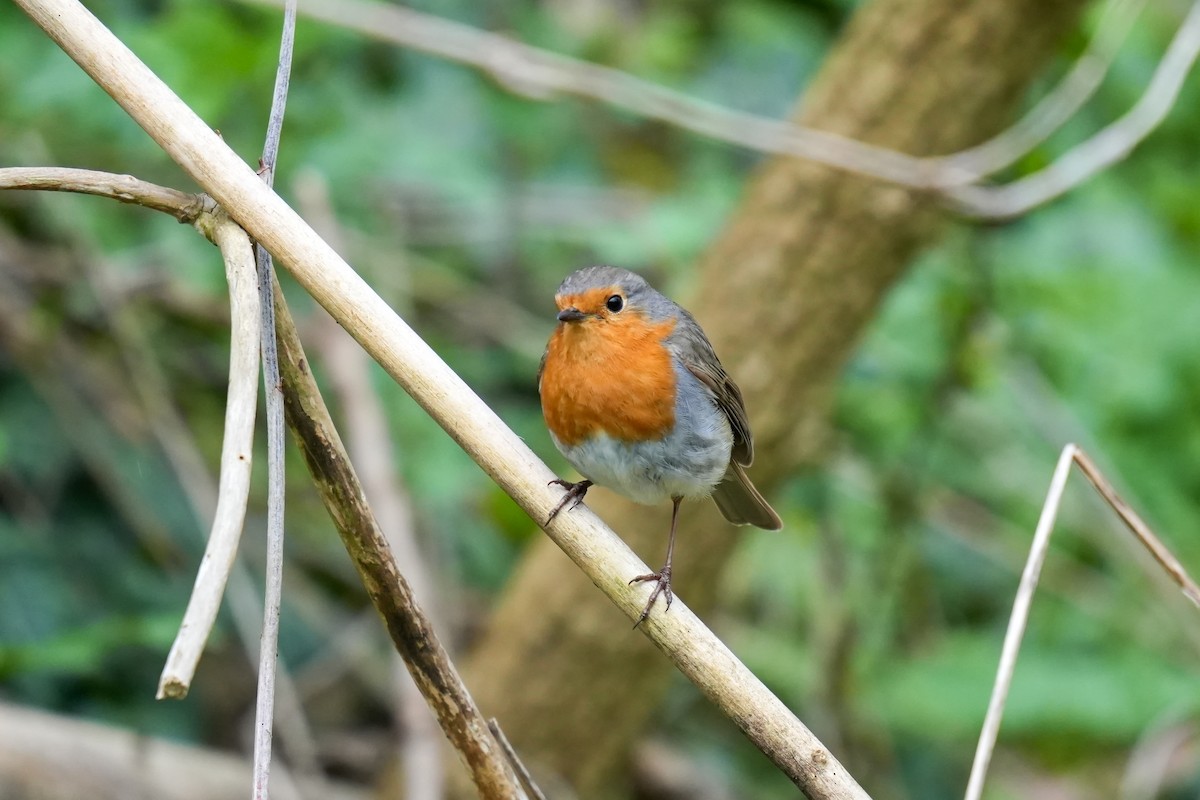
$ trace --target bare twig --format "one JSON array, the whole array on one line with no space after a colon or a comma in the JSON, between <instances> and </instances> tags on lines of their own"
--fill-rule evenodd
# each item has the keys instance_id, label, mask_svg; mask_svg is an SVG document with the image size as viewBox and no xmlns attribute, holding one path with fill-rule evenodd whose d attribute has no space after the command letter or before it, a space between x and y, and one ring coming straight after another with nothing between
<instances>
[{"instance_id":1,"label":"bare twig","mask_svg":"<svg viewBox=\"0 0 1200 800\"><path fill-rule=\"evenodd\" d=\"M625 72L537 48L508 37L400 6L369 0L305 0L302 10L306 16L378 39L475 67L495 77L509 90L537 100L547 100L561 94L592 99L719 140L760 151L799 157L873 177L923 188L954 182L949 175L936 176L928 170L922 159L824 131L726 108L633 76ZM283 0L252 0L257 3L274 6ZM960 181L973 180L975 176L962 175Z\"/></svg>"},{"instance_id":2,"label":"bare twig","mask_svg":"<svg viewBox=\"0 0 1200 800\"><path fill-rule=\"evenodd\" d=\"M372 289L230 150L228 146L87 10L72 0L17 0L18 4L153 137L160 146L293 273L297 279L533 519L544 519L560 496L546 484L556 476ZM640 628L781 770L814 800L859 800L868 796L805 725L677 598L669 613L654 614ZM629 587L628 579L649 569L594 513L583 507L556 519L546 532L630 620L636 619L645 603L648 587Z\"/></svg>"},{"instance_id":3,"label":"bare twig","mask_svg":"<svg viewBox=\"0 0 1200 800\"><path fill-rule=\"evenodd\" d=\"M129 382L142 408L146 421L172 469L200 528L205 528L217 508L218 496L216 482L178 410L172 402L170 386L156 358L147 334L136 313L126 309L109 270L102 259L82 258L78 260L100 301L99 305L108 320L111 334L118 346ZM282 736L294 770L315 781L319 773L317 750L295 687L286 669L277 668L276 717L281 723ZM225 591L225 597L235 631L249 659L253 661L259 652L262 604L243 559L236 558ZM206 205L216 208L211 199L200 194Z\"/></svg>"},{"instance_id":4,"label":"bare twig","mask_svg":"<svg viewBox=\"0 0 1200 800\"><path fill-rule=\"evenodd\" d=\"M278 361L272 288L274 279L271 255L257 241L254 246L261 314L261 348L267 422L268 461L268 508L267 549L263 628L261 636L255 715L253 798L263 800L268 798L274 716L275 681L278 656L278 635L283 576L285 468L284 457L284 413ZM269 187L272 183L280 140L290 76L296 17L296 0L289 0L285 7L280 53L262 159L262 178Z\"/></svg>"},{"instance_id":5,"label":"bare twig","mask_svg":"<svg viewBox=\"0 0 1200 800\"><path fill-rule=\"evenodd\" d=\"M289 84L294 44L297 9L296 0L285 0L280 53L278 61L272 100L262 156L262 177L267 186L272 186L280 142Z\"/></svg>"},{"instance_id":6,"label":"bare twig","mask_svg":"<svg viewBox=\"0 0 1200 800\"><path fill-rule=\"evenodd\" d=\"M947 192L959 211L979 217L1004 218L1017 216L1058 197L1124 158L1161 123L1174 105L1185 80L1200 53L1200 1L1192 4L1183 22L1159 64L1149 85L1132 109L1115 122L1058 158L1042 170L1003 186L995 187L963 186Z\"/></svg>"},{"instance_id":7,"label":"bare twig","mask_svg":"<svg viewBox=\"0 0 1200 800\"><path fill-rule=\"evenodd\" d=\"M279 287L274 288L283 381L288 421L319 491L376 608L384 620L397 650L403 655L411 675L441 722L442 729L460 754L483 798L525 798L524 794L498 743L494 738L399 569L386 537L378 526L318 390Z\"/></svg>"},{"instance_id":8,"label":"bare twig","mask_svg":"<svg viewBox=\"0 0 1200 800\"><path fill-rule=\"evenodd\" d=\"M1102 497L1193 603L1200 607L1200 589L1177 560L1139 517L1116 493L1088 456L1075 444L1067 444L1060 455L1035 532L1033 541L1013 606L994 685L977 748L964 800L979 800L997 737L1031 605L1071 466L1076 464Z\"/></svg>"},{"instance_id":9,"label":"bare twig","mask_svg":"<svg viewBox=\"0 0 1200 800\"><path fill-rule=\"evenodd\" d=\"M940 189L959 213L982 218L1005 218L1020 215L1063 194L1128 155L1167 116L1200 51L1200 2L1193 4L1143 96L1125 116L1039 171L1003 186L983 186L976 182L1009 166L1060 127L1096 89L1144 0L1113 0L1089 48L1064 79L1026 117L990 141L953 155L919 158L787 122L724 109L613 70L527 46L503 35L490 33L402 7L378 4L371 0L340 0L336 5L310 0L303 10L311 17L501 75L508 86L543 99L557 93L589 97L750 149L803 158L913 188ZM105 187L89 181L80 188L70 188L71 176L41 178L45 182L78 191L140 198L125 200L170 212L185 221L198 211L187 209L177 197L134 187L135 178L113 175ZM285 0L251 0L277 6ZM48 188L11 184L8 188Z\"/></svg>"},{"instance_id":10,"label":"bare twig","mask_svg":"<svg viewBox=\"0 0 1200 800\"><path fill-rule=\"evenodd\" d=\"M510 90L541 101L563 94L589 98L722 141L761 152L797 157L916 189L940 191L958 213L981 218L1005 218L1020 214L1063 194L1124 157L1161 122L1174 103L1197 54L1192 19L1200 6L1197 2L1169 48L1145 94L1125 117L1081 144L1044 169L1005 186L986 186L978 183L1015 162L1065 123L1096 89L1144 0L1114 0L1085 54L1053 91L1024 119L992 140L957 154L921 158L805 126L725 108L612 69L529 46L514 39L399 6L368 0L306 0L303 10L310 17L376 38L471 66L492 75ZM246 0L276 6L283 0Z\"/></svg>"},{"instance_id":11,"label":"bare twig","mask_svg":"<svg viewBox=\"0 0 1200 800\"><path fill-rule=\"evenodd\" d=\"M35 189L51 191L67 191L106 197L168 213L180 220L199 224L205 234L212 238L218 226L200 216L216 211L216 203L206 195L189 194L124 175L89 170L39 167L35 168L0 168L0 189ZM231 508L225 508L218 514L220 493L211 480L195 447L180 434L184 426L170 406L157 400L163 393L142 385L135 375L138 393L146 407L148 421L181 482L194 514L202 520L213 514L219 519L229 514ZM285 672L276 675L279 706L275 715L287 720L285 742L295 762L310 774L317 762L313 743L294 687ZM259 623L249 618L258 613L259 602L245 567L235 560L228 578L228 590L234 623L243 645L251 655L258 650ZM185 694L188 686L180 685L173 690ZM159 697L183 696L165 693L160 686ZM207 633L196 645L202 649ZM198 629L188 635L200 635Z\"/></svg>"},{"instance_id":12,"label":"bare twig","mask_svg":"<svg viewBox=\"0 0 1200 800\"><path fill-rule=\"evenodd\" d=\"M1082 450L1076 449L1073 459L1084 475L1140 542L1150 553L1168 575L1181 589L1184 595L1196 606L1200 608L1200 589L1176 558L1124 500L1118 496L1115 490L1089 457Z\"/></svg>"},{"instance_id":13,"label":"bare twig","mask_svg":"<svg viewBox=\"0 0 1200 800\"><path fill-rule=\"evenodd\" d=\"M274 712L275 681L278 655L278 637L283 575L284 501L283 404L280 385L274 314L271 299L273 270L265 250L256 244L258 289L261 306L261 348L268 434L268 513L266 570L263 625L260 640L258 674L255 714L253 797L257 800L268 798Z\"/></svg>"},{"instance_id":14,"label":"bare twig","mask_svg":"<svg viewBox=\"0 0 1200 800\"><path fill-rule=\"evenodd\" d=\"M503 750L507 759L517 775L523 787L532 800L546 800L546 796L535 783L532 776L519 757L495 718L491 718L487 721L489 729Z\"/></svg>"},{"instance_id":15,"label":"bare twig","mask_svg":"<svg viewBox=\"0 0 1200 800\"><path fill-rule=\"evenodd\" d=\"M222 214L200 218L207 236L217 244L225 261L230 292L231 314L230 380L221 459L218 502L208 543L183 620L161 676L157 694L159 698L181 698L186 695L203 647L214 623L226 582L235 558L244 520L250 485L254 421L256 412L259 351L259 299L255 288L253 256L248 237L240 227Z\"/></svg>"},{"instance_id":16,"label":"bare twig","mask_svg":"<svg viewBox=\"0 0 1200 800\"><path fill-rule=\"evenodd\" d=\"M1034 538L1014 603L1004 641L996 678L974 759L965 796L966 800L979 800L998 733L1027 621L1032 600L1046 555L1049 541L1073 458L1078 448L1069 443L1063 450L1050 483L1050 487L1035 531Z\"/></svg>"},{"instance_id":17,"label":"bare twig","mask_svg":"<svg viewBox=\"0 0 1200 800\"><path fill-rule=\"evenodd\" d=\"M1030 152L1066 123L1086 103L1103 81L1120 47L1145 4L1145 0L1112 0L1105 8L1097 29L1086 51L1074 64L1068 74L1019 121L986 142L948 156L930 158L933 163L981 177L992 175L1010 166Z\"/></svg>"},{"instance_id":18,"label":"bare twig","mask_svg":"<svg viewBox=\"0 0 1200 800\"><path fill-rule=\"evenodd\" d=\"M215 205L208 196L191 194L143 181L132 176L91 170L55 167L0 167L0 189L22 189L73 192L107 197L126 203L139 205L172 215L181 222L194 223L201 214L215 210Z\"/></svg>"},{"instance_id":19,"label":"bare twig","mask_svg":"<svg viewBox=\"0 0 1200 800\"><path fill-rule=\"evenodd\" d=\"M110 289L107 280L93 271L90 275L97 292L103 294L101 306L109 315L113 331L119 342L133 384L153 432L173 468L198 520L205 520L217 510L219 495L195 446L185 434L185 426L172 406L164 400L167 395L163 378L155 368L140 333L122 323L115 310L118 299ZM215 212L216 204L206 195L192 195L123 175L88 170L40 167L36 168L0 168L0 188L66 191L106 197L168 213L182 221L199 222L201 214ZM315 747L294 686L285 671L277 674L279 708L275 714L286 721L285 738L289 753L306 774L315 775L317 762ZM259 602L246 569L236 558L226 582L236 632L252 659L259 650L260 623L249 618L258 614ZM214 228L207 219L199 225L210 236Z\"/></svg>"}]
</instances>

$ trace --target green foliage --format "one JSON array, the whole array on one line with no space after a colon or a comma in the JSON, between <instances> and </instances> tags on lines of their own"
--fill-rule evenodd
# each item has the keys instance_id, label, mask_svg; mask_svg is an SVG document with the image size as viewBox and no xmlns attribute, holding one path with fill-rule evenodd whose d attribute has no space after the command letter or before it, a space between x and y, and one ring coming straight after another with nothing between
<instances>
[{"instance_id":1,"label":"green foliage","mask_svg":"<svg viewBox=\"0 0 1200 800\"><path fill-rule=\"evenodd\" d=\"M1192 80L1168 122L1127 160L1056 204L1003 227L960 226L898 285L847 371L836 398L836 438L822 473L795 476L773 496L789 527L777 537L752 534L728 571L723 626L752 668L877 786L894 783L921 800L958 795L987 698L1014 589L1056 455L1066 441L1080 442L1187 565L1200 565L1200 371L1195 132L1200 124L1200 90ZM249 696L249 671L197 686L197 706L219 708L210 720L152 704L153 683L191 585L206 520L194 513L136 386L157 369L210 470L218 458L227 354L224 275L214 250L174 221L94 198L0 195L0 291L20 311L31 345L0 339L0 697L176 734L227 741L244 707L221 698ZM533 374L552 321L550 293L566 271L592 260L645 270L675 295L687 295L691 264L722 226L758 157L585 101L530 102L473 71L301 19L277 187L293 201L302 170L324 179L352 263L537 451L562 470L540 420ZM1071 480L1001 735L1006 757L1070 777L1095 796L1113 796L1112 763L1162 718L1195 719L1197 663L1187 610L1122 543L1125 535L1078 477ZM573 15L568 4L423 3L429 10L653 79L711 101L782 117L812 75L851 2L601 3L595 17ZM415 404L376 370L420 538L465 639L535 533L528 520ZM273 78L279 20L267 10L232 3L106 2L91 7L251 164L258 156ZM191 184L116 106L11 6L0 6L0 163L69 165L119 171L186 189ZM285 609L284 658L299 673L317 665L366 602L294 454L289 457L289 606ZM787 784L682 682L659 726L746 797L793 797ZM1039 167L1128 108L1141 92L1170 32L1166 12L1141 23L1101 93L1062 134L1021 161L1013 175ZM350 681L321 723L355 730L374 721L383 702L366 681ZM257 480L244 552L253 567L261 561L262 480ZM115 322L95 275L122 288ZM312 303L284 278L298 317L313 319ZM32 255L7 262L10 237ZM119 330L131 327L146 345L142 355ZM223 619L219 643L233 648Z\"/></svg>"}]
</instances>

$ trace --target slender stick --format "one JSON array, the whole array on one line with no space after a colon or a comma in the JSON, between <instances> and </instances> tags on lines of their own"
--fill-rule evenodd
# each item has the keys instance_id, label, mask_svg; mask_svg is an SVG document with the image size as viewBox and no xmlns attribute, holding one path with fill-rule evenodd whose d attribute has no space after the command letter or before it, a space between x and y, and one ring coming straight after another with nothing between
<instances>
[{"instance_id":1,"label":"slender stick","mask_svg":"<svg viewBox=\"0 0 1200 800\"><path fill-rule=\"evenodd\" d=\"M275 680L278 657L278 639L283 576L285 474L284 449L284 410L276 342L276 328L272 295L273 267L270 254L257 241L254 246L261 311L261 330L263 377L266 402L268 457L268 507L267 550L263 624L260 648L255 714L253 799L264 800L268 797L274 717ZM285 7L280 53L262 160L262 178L268 186L272 185L290 78L296 14L295 0L289 0Z\"/></svg>"},{"instance_id":2,"label":"slender stick","mask_svg":"<svg viewBox=\"0 0 1200 800\"><path fill-rule=\"evenodd\" d=\"M507 89L540 100L561 94L590 98L720 140L761 151L806 158L832 166L886 180L929 188L934 177L920 158L832 133L717 105L614 69L527 45L515 39L405 7L376 0L307 0L302 8L305 16L477 68L497 78ZM276 6L283 0L253 0L258 3Z\"/></svg>"},{"instance_id":3,"label":"slender stick","mask_svg":"<svg viewBox=\"0 0 1200 800\"><path fill-rule=\"evenodd\" d=\"M996 187L960 186L948 193L960 212L982 217L1005 218L1017 216L1064 194L1125 157L1160 124L1174 106L1184 82L1200 53L1200 0L1193 3L1155 72L1149 85L1132 109L1116 121L1038 171L1008 184Z\"/></svg>"},{"instance_id":4,"label":"slender stick","mask_svg":"<svg viewBox=\"0 0 1200 800\"><path fill-rule=\"evenodd\" d=\"M208 542L179 632L166 661L157 692L158 698L181 698L186 696L204 645L214 624L226 583L235 559L244 521L250 485L254 422L256 413L259 354L259 298L255 288L253 253L244 231L227 217L201 217L210 228L207 234L220 248L225 264L230 291L231 319L230 379L221 458L218 501Z\"/></svg>"},{"instance_id":5,"label":"slender stick","mask_svg":"<svg viewBox=\"0 0 1200 800\"><path fill-rule=\"evenodd\" d=\"M210 199L202 195L190 194L144 181L128 175L81 169L56 167L11 167L0 169L0 189L22 189L73 192L103 196L170 214L181 222L193 223L202 212L212 212L216 206Z\"/></svg>"},{"instance_id":6,"label":"slender stick","mask_svg":"<svg viewBox=\"0 0 1200 800\"><path fill-rule=\"evenodd\" d=\"M1072 462L1077 449L1074 444L1067 444L1060 455L1035 532L1033 541L1013 606L995 681L973 763L964 800L979 800L997 737L1022 640L1026 627L1032 600L1046 555L1049 541Z\"/></svg>"},{"instance_id":7,"label":"slender stick","mask_svg":"<svg viewBox=\"0 0 1200 800\"><path fill-rule=\"evenodd\" d=\"M495 718L491 718L487 721L489 729L502 748L509 762L515 771L524 789L529 795L531 800L547 800L546 796L540 789L512 746Z\"/></svg>"},{"instance_id":8,"label":"slender stick","mask_svg":"<svg viewBox=\"0 0 1200 800\"><path fill-rule=\"evenodd\" d=\"M461 749L460 735L468 737L466 748L486 754L494 744L480 735L482 718L464 723L457 713L478 715L474 703L433 633L433 625L409 599L417 594L401 577L387 536L379 529L365 504L354 502L367 496L353 480L354 474L339 443L338 467L323 467L317 481L330 512L342 533L356 543L349 548L360 570L373 575L367 585L377 585L380 591L371 594L380 614L386 621L414 615L414 620L396 622L396 631L419 631L418 636L407 636L396 647L412 659L411 671L437 679L423 685L426 691L435 686L440 694L429 700L430 707L459 710L444 719L447 737ZM299 415L310 422L293 428L307 452L320 452L340 440L306 368L304 356L289 316L281 313L282 343L298 373L283 372L289 397L296 396L297 408L320 407L321 416L307 410ZM0 168L0 187L10 183L6 188L72 189L55 185L57 168ZM157 209L176 216L197 203L202 197L179 193L139 181L126 193L129 202L142 205L143 194L148 191L168 199L169 206ZM88 187L84 193L123 199L115 196L111 174L74 169L66 184ZM249 243L242 230L225 219L225 229L207 215L197 220L206 235L217 239L214 228L231 234L234 245ZM521 773L520 783L528 792L532 782L506 739L498 741L511 767ZM235 316L235 320L243 316L247 325L253 324L253 314ZM252 593L248 574L243 575L247 594ZM469 763L485 756L462 756ZM247 360L254 361L253 345L247 352ZM248 279L248 267L243 264L242 274ZM277 675L282 690L284 673ZM235 571L230 580L236 582L239 574ZM428 640L437 646L420 645ZM249 386L256 385L252 375Z\"/></svg>"},{"instance_id":9,"label":"slender stick","mask_svg":"<svg viewBox=\"0 0 1200 800\"><path fill-rule=\"evenodd\" d=\"M1137 539L1150 553L1168 575L1182 590L1184 595L1194 604L1200 607L1200 586L1191 578L1182 565L1130 506L1122 499L1090 458L1084 451L1077 449L1074 455L1074 461L1095 489L1117 514Z\"/></svg>"},{"instance_id":10,"label":"slender stick","mask_svg":"<svg viewBox=\"0 0 1200 800\"><path fill-rule=\"evenodd\" d=\"M534 520L544 520L560 496L547 485L555 475L303 220L263 183L230 148L85 8L73 0L17 0L18 4L154 138L156 142L226 209L254 238L268 248L314 298L330 312L399 383ZM654 613L639 629L770 758L813 800L867 798L866 793L818 740L679 599L667 613ZM643 608L649 588L627 586L629 578L650 570L594 513L582 507L558 517L546 532L632 622Z\"/></svg>"},{"instance_id":11,"label":"slender stick","mask_svg":"<svg viewBox=\"0 0 1200 800\"><path fill-rule=\"evenodd\" d=\"M589 98L719 140L761 152L797 157L908 187L941 191L957 212L980 218L1003 218L1018 215L1062 195L1125 156L1159 124L1177 100L1179 89L1195 59L1191 18L1200 7L1198 0L1162 59L1151 83L1132 111L1048 166L1011 184L984 186L979 182L1012 164L1069 120L1097 88L1140 7L1142 0L1113 0L1087 50L1058 86L1024 119L988 142L958 153L922 158L808 127L720 106L613 69L537 48L505 36L378 0L306 0L303 10L306 16L486 71L512 91L541 101L563 94ZM276 6L283 0L246 0Z\"/></svg>"},{"instance_id":12,"label":"slender stick","mask_svg":"<svg viewBox=\"0 0 1200 800\"><path fill-rule=\"evenodd\" d=\"M264 800L268 797L274 714L275 682L278 657L278 639L283 576L284 504L283 402L280 383L273 305L271 299L273 270L264 250L256 245L257 286L261 304L262 360L267 422L269 484L268 488L267 549L262 633L260 639L258 674L255 714L253 799Z\"/></svg>"},{"instance_id":13,"label":"slender stick","mask_svg":"<svg viewBox=\"0 0 1200 800\"><path fill-rule=\"evenodd\" d=\"M1121 499L1090 458L1074 444L1068 444L1063 449L1051 481L1013 606L991 697L975 755L964 800L979 800L996 741L1022 640L1027 623L1032 599L1046 554L1068 475L1073 464L1077 465L1101 496L1117 514L1142 545L1147 549L1192 603L1200 607L1200 588L1174 556L1133 510Z\"/></svg>"},{"instance_id":14,"label":"slender stick","mask_svg":"<svg viewBox=\"0 0 1200 800\"><path fill-rule=\"evenodd\" d=\"M948 156L930 158L931 163L942 165L938 169L951 168L985 178L1013 165L1067 123L1095 92L1105 77L1119 49L1145 4L1145 0L1110 0L1104 11L1095 33L1087 49L1074 64L1064 78L1018 121L997 135L978 145Z\"/></svg>"}]
</instances>

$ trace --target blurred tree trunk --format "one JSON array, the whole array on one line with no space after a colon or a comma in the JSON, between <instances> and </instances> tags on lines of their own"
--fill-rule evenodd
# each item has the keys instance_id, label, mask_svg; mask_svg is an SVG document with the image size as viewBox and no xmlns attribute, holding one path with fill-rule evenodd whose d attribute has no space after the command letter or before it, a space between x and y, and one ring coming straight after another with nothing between
<instances>
[{"instance_id":1,"label":"blurred tree trunk","mask_svg":"<svg viewBox=\"0 0 1200 800\"><path fill-rule=\"evenodd\" d=\"M764 162L747 186L743 202L701 262L697 295L689 303L744 392L758 450L752 476L768 497L784 476L819 459L832 389L859 336L875 314L885 293L919 249L933 242L946 218L933 203L916 193L793 159L775 158ZM856 13L808 92L797 119L809 125L919 155L945 154L980 142L1010 123L1021 96L1077 22L1084 0L875 0ZM468 683L486 714L495 716L534 771L563 778L584 797L599 797L612 788L624 758L660 703L671 666L588 582L547 538L532 546L467 666ZM710 504L691 503L682 519L675 585L681 597L700 614L711 608L720 569L740 536L771 536L749 528L735 534ZM645 509L593 489L588 502L653 566L662 559L670 508Z\"/></svg>"}]
</instances>

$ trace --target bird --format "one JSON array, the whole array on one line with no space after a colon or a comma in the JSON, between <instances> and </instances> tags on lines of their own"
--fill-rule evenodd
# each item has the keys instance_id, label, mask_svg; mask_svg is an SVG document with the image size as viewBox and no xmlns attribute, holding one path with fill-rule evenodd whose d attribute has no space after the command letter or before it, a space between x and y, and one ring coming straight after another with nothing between
<instances>
[{"instance_id":1,"label":"bird","mask_svg":"<svg viewBox=\"0 0 1200 800\"><path fill-rule=\"evenodd\" d=\"M577 482L555 479L549 483L562 486L566 493L548 516L547 525L569 504L577 507L591 486L603 485L638 503L652 505L672 500L672 515L664 566L659 571L633 577L628 584L652 580L656 584L634 628L646 619L660 594L665 596L668 611L672 601L672 560L681 501L711 496L725 518L736 525L751 525L768 530L780 530L783 522L746 475L754 455L753 441L741 392L722 365L701 326L689 312L653 288L641 275L619 267L599 265L580 268L566 277L556 291L557 321L538 369L538 388L544 418L553 443L584 479Z\"/></svg>"}]
</instances>

